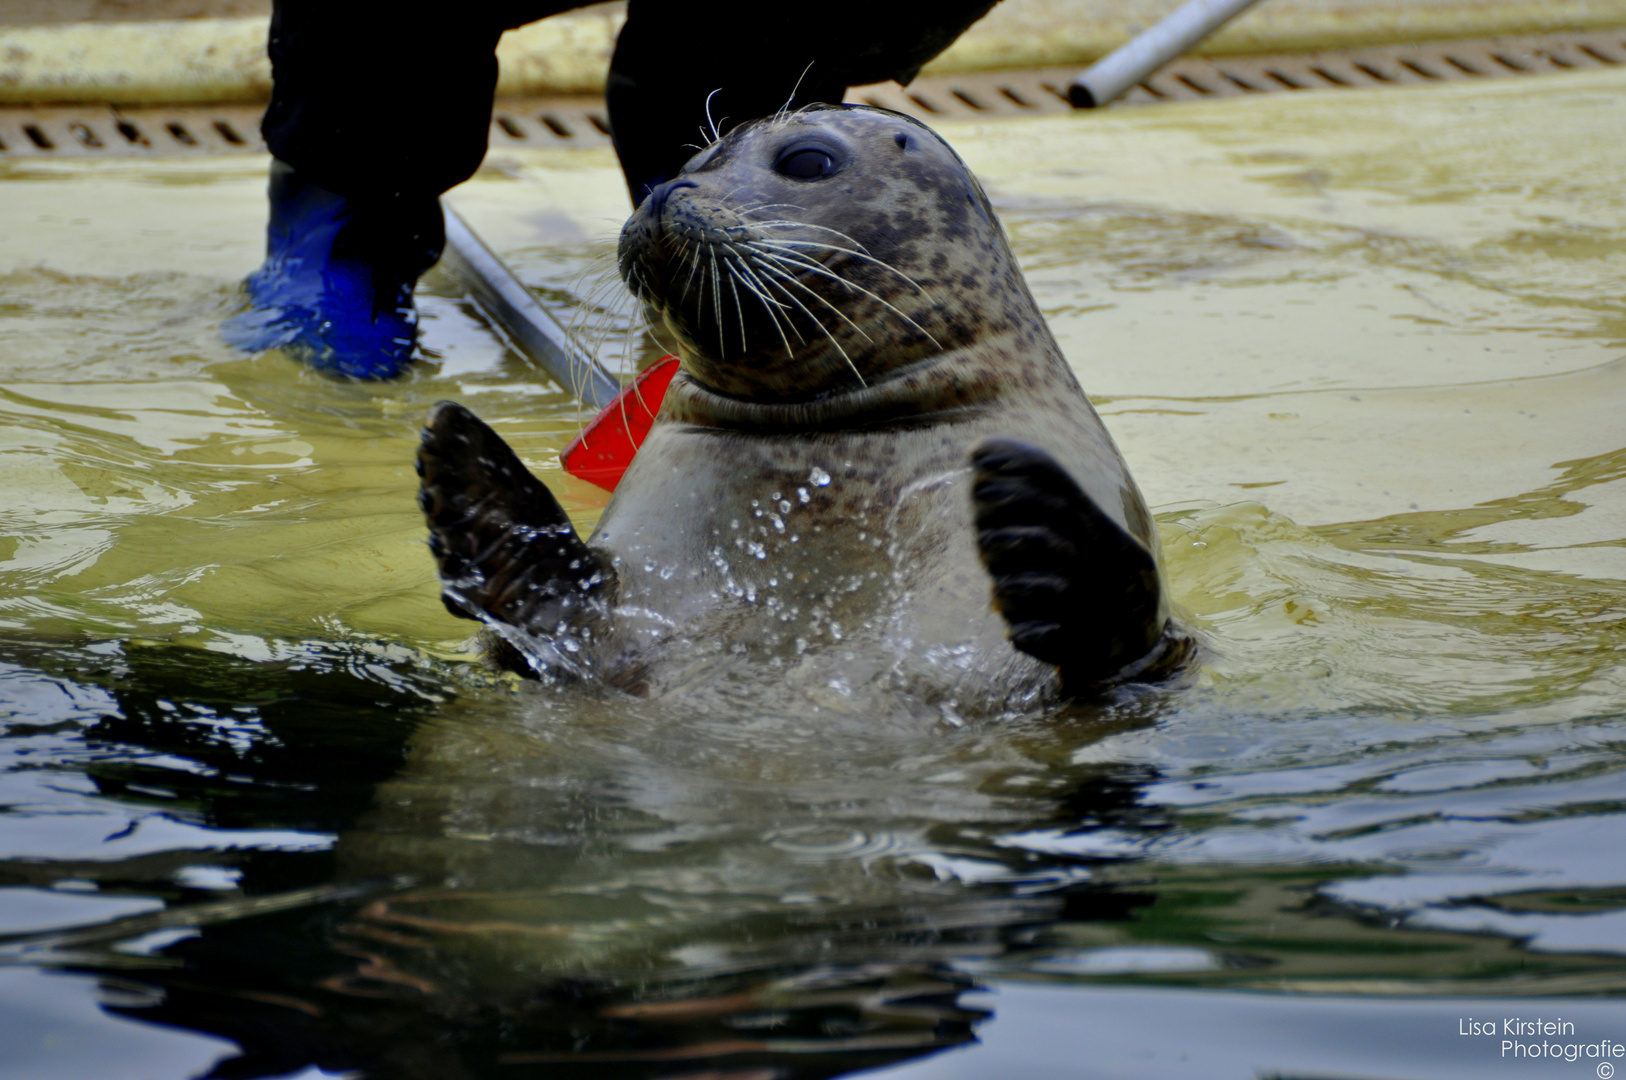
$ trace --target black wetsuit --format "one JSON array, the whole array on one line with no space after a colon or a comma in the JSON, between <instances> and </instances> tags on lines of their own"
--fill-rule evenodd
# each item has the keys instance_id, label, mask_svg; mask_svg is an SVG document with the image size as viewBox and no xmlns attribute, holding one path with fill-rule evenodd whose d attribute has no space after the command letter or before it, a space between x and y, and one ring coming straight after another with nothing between
<instances>
[{"instance_id":1,"label":"black wetsuit","mask_svg":"<svg viewBox=\"0 0 1626 1080\"><path fill-rule=\"evenodd\" d=\"M469 0L454 12L371 0L276 0L270 40L275 86L262 129L273 154L313 182L351 198L417 205L473 175L485 153L497 75L495 47L503 30L584 5L566 0ZM700 140L712 91L711 114L724 127L774 112L794 97L793 105L839 101L848 87L895 78L905 82L991 8L997 0L936 0L929 4L882 0L823 0L815 4L632 1L611 62L606 95L614 141L633 200L680 169Z\"/></svg>"}]
</instances>

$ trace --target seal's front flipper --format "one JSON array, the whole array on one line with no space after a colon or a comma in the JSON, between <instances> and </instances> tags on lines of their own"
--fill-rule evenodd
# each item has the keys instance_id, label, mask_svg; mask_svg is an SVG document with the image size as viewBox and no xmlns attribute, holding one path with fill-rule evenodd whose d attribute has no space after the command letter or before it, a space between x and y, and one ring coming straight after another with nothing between
<instances>
[{"instance_id":1,"label":"seal's front flipper","mask_svg":"<svg viewBox=\"0 0 1626 1080\"><path fill-rule=\"evenodd\" d=\"M1159 648L1167 620L1159 571L1153 554L1096 505L1053 457L1036 447L1015 440L995 439L981 443L971 452L973 513L980 557L993 579L993 603L1009 624L1011 641L1019 650L1059 668L1064 694L1075 695L1129 668Z\"/></svg>"},{"instance_id":2,"label":"seal's front flipper","mask_svg":"<svg viewBox=\"0 0 1626 1080\"><path fill-rule=\"evenodd\" d=\"M584 638L604 618L614 578L607 561L583 543L555 498L493 430L460 405L443 401L434 406L428 417L416 463L421 482L419 501L431 527L430 547L438 562L446 607L457 616L492 620L542 636Z\"/></svg>"}]
</instances>

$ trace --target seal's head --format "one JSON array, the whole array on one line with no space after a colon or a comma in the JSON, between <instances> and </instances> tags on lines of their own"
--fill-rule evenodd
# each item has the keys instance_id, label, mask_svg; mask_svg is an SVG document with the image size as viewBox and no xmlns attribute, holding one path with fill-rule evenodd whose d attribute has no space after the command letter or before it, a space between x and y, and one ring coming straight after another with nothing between
<instances>
[{"instance_id":1,"label":"seal's head","mask_svg":"<svg viewBox=\"0 0 1626 1080\"><path fill-rule=\"evenodd\" d=\"M653 306L679 340L687 374L715 393L760 402L799 402L872 385L918 360L1041 321L985 194L955 153L930 128L897 113L857 106L818 106L739 126L695 156L677 177L653 189L623 229L619 250L620 273L635 294Z\"/></svg>"}]
</instances>

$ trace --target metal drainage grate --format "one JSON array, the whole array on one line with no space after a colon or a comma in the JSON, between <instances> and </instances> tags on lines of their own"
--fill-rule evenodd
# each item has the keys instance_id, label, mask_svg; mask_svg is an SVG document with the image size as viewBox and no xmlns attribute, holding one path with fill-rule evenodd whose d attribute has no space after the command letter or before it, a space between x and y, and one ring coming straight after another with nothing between
<instances>
[{"instance_id":1,"label":"metal drainage grate","mask_svg":"<svg viewBox=\"0 0 1626 1080\"><path fill-rule=\"evenodd\" d=\"M112 156L206 154L265 151L257 126L264 106L122 110L104 106L59 106L51 107L0 109L0 159L27 156Z\"/></svg>"},{"instance_id":2,"label":"metal drainage grate","mask_svg":"<svg viewBox=\"0 0 1626 1080\"><path fill-rule=\"evenodd\" d=\"M493 148L505 145L606 145L610 142L608 120L601 101L596 98L537 98L533 99L501 99L495 108L490 143Z\"/></svg>"},{"instance_id":3,"label":"metal drainage grate","mask_svg":"<svg viewBox=\"0 0 1626 1080\"><path fill-rule=\"evenodd\" d=\"M17 157L173 156L267 151L258 129L264 105L224 105L211 107L131 108L87 105L26 108L0 108L0 160ZM591 97L552 97L529 99L503 99L496 104L490 137L490 146L608 146L608 122L601 101Z\"/></svg>"},{"instance_id":4,"label":"metal drainage grate","mask_svg":"<svg viewBox=\"0 0 1626 1080\"><path fill-rule=\"evenodd\" d=\"M1276 92L1431 84L1626 65L1626 27L1618 30L1392 46L1291 55L1179 58L1130 91L1116 105L1227 98ZM166 156L266 151L258 130L263 105L126 109L89 105L0 109L0 160L28 157ZM907 88L891 83L855 88L847 100L893 109L927 122L1071 112L1066 91L1076 67L920 77ZM503 98L496 103L490 137L491 147L609 146L608 119L598 97Z\"/></svg>"},{"instance_id":5,"label":"metal drainage grate","mask_svg":"<svg viewBox=\"0 0 1626 1080\"><path fill-rule=\"evenodd\" d=\"M1226 98L1277 92L1445 83L1626 65L1626 28L1608 31L1412 44L1313 53L1205 58L1192 55L1176 59L1127 93L1114 106ZM854 89L847 100L893 109L927 121L1071 112L1066 89L1078 72L1077 67L922 77L906 88L890 83Z\"/></svg>"}]
</instances>

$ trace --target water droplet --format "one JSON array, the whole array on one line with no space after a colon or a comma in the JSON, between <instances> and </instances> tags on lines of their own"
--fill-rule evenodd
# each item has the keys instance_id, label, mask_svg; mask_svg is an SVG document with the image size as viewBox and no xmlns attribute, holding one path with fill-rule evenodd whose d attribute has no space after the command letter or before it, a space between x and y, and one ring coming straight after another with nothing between
<instances>
[{"instance_id":1,"label":"water droplet","mask_svg":"<svg viewBox=\"0 0 1626 1080\"><path fill-rule=\"evenodd\" d=\"M825 486L829 484L831 480L831 475L815 465L810 472L809 477L809 481L816 486Z\"/></svg>"}]
</instances>

